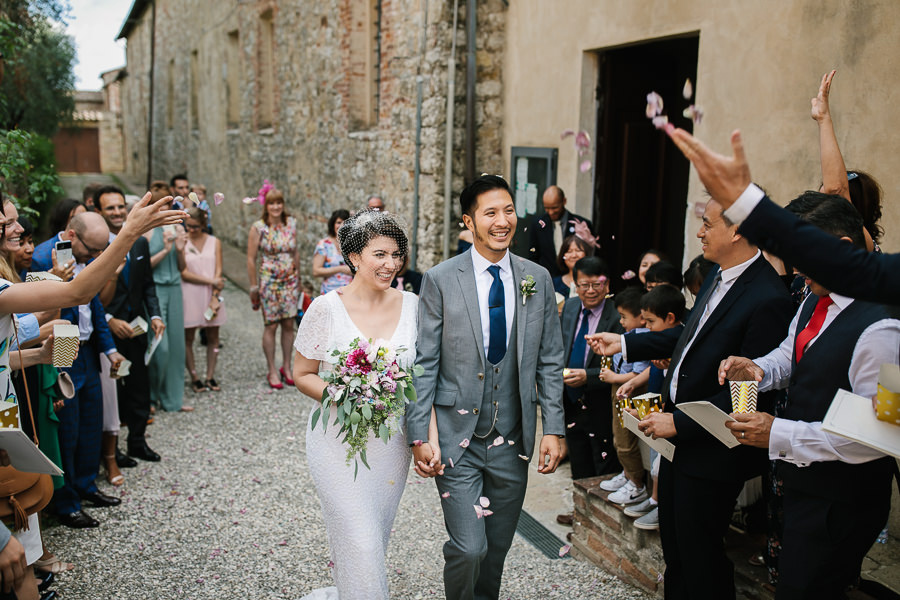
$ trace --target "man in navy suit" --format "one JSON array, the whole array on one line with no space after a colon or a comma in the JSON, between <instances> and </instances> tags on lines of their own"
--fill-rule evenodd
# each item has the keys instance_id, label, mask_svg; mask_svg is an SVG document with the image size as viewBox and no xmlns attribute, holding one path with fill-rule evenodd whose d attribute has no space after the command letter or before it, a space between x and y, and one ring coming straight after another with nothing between
<instances>
[{"instance_id":1,"label":"man in navy suit","mask_svg":"<svg viewBox=\"0 0 900 600\"><path fill-rule=\"evenodd\" d=\"M593 232L593 225L588 219L569 212L566 208L566 198L562 189L555 185L547 188L542 197L545 212L536 219L530 231L530 258L547 269L553 278L563 274L557 263L557 258L563 241L569 236L575 234L575 225L579 222L585 222L589 230Z\"/></svg>"},{"instance_id":2,"label":"man in navy suit","mask_svg":"<svg viewBox=\"0 0 900 600\"><path fill-rule=\"evenodd\" d=\"M685 130L672 128L668 132L673 140L695 167L701 181L710 194L726 211L726 215L735 223L740 225L740 233L764 249L778 256L830 290L858 299L895 305L900 304L900 254L871 253L847 243L800 219L771 202L762 190L751 182L750 170L744 154L740 132L734 131L731 138L733 155L729 157L713 152Z\"/></svg>"},{"instance_id":3,"label":"man in navy suit","mask_svg":"<svg viewBox=\"0 0 900 600\"><path fill-rule=\"evenodd\" d=\"M671 439L677 448L673 464L663 459L658 480L660 533L666 565L665 598L722 600L735 597L733 566L725 554L723 541L737 497L746 480L762 473L766 465L766 453L750 447L727 448L678 408L678 403L707 400L729 414L732 407L728 388L718 383L718 364L739 349L751 349L754 357L768 353L784 338L792 313L792 304L781 279L757 249L737 232L737 226L729 221L716 201L709 201L698 236L702 242L704 257L720 266L708 276L698 295L698 300L673 349L670 336L653 333L627 335L623 353L627 361L671 358L663 389L665 412L649 414L639 425L644 434ZM759 405L762 411L772 399L761 394Z\"/></svg>"},{"instance_id":4,"label":"man in navy suit","mask_svg":"<svg viewBox=\"0 0 900 600\"><path fill-rule=\"evenodd\" d=\"M54 492L53 505L60 523L73 528L96 527L100 523L82 510L82 499L98 507L118 505L121 499L100 493L94 481L98 475L101 455L102 415L102 397L98 356L100 352L107 354L115 371L124 358L117 350L106 322L104 309L97 295L88 305L62 308L61 318L78 325L82 348L72 366L67 370L73 381L76 393L57 413L60 423L58 432L64 472L64 486ZM32 271L49 271L55 264L55 243L61 240L71 241L76 277L87 262L100 255L109 243L109 230L103 217L96 213L87 212L73 217L67 230L59 233L35 248L32 260Z\"/></svg>"}]
</instances>

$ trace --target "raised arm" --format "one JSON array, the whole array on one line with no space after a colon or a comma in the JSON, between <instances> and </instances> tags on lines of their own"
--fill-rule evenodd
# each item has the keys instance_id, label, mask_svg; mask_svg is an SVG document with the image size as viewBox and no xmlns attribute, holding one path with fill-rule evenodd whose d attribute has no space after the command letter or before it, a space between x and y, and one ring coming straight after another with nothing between
<instances>
[{"instance_id":1,"label":"raised arm","mask_svg":"<svg viewBox=\"0 0 900 600\"><path fill-rule=\"evenodd\" d=\"M831 83L836 71L832 71L823 75L817 96L811 99L811 117L818 123L819 135L820 157L823 187L822 192L841 196L850 201L850 195L845 164L839 148L830 111L829 98Z\"/></svg>"},{"instance_id":2,"label":"raised arm","mask_svg":"<svg viewBox=\"0 0 900 600\"><path fill-rule=\"evenodd\" d=\"M106 250L82 270L79 276L68 282L38 281L11 285L0 294L0 313L32 312L88 304L112 276L133 244L141 234L157 226L180 223L187 216L183 211L163 209L171 199L166 197L152 204L149 191L134 208L119 234Z\"/></svg>"}]
</instances>

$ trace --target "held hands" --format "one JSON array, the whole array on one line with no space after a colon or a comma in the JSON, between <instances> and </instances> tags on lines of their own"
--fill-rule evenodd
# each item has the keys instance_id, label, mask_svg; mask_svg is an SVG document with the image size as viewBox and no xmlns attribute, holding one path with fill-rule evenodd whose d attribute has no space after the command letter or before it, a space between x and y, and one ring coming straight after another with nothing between
<instances>
[{"instance_id":1,"label":"held hands","mask_svg":"<svg viewBox=\"0 0 900 600\"><path fill-rule=\"evenodd\" d=\"M441 455L440 448L438 442L425 442L418 446L412 446L413 453L414 467L416 472L420 477L429 478L444 474L445 465L440 463Z\"/></svg>"},{"instance_id":2,"label":"held hands","mask_svg":"<svg viewBox=\"0 0 900 600\"><path fill-rule=\"evenodd\" d=\"M836 71L832 71L823 75L817 97L811 99L811 115L812 119L820 123L830 118L829 97L831 83Z\"/></svg>"},{"instance_id":3,"label":"held hands","mask_svg":"<svg viewBox=\"0 0 900 600\"><path fill-rule=\"evenodd\" d=\"M621 352L621 338L619 334L608 332L599 333L586 335L585 338L594 353L603 356L611 356L617 353Z\"/></svg>"},{"instance_id":4,"label":"held hands","mask_svg":"<svg viewBox=\"0 0 900 600\"><path fill-rule=\"evenodd\" d=\"M538 472L544 474L550 474L554 472L559 464L561 457L560 438L555 435L543 435L540 443L538 459Z\"/></svg>"},{"instance_id":5,"label":"held hands","mask_svg":"<svg viewBox=\"0 0 900 600\"><path fill-rule=\"evenodd\" d=\"M68 281L73 277L74 273L75 262L74 258L62 265L58 265L55 247L51 251L51 256L52 266L50 273L59 277L64 281Z\"/></svg>"},{"instance_id":6,"label":"held hands","mask_svg":"<svg viewBox=\"0 0 900 600\"><path fill-rule=\"evenodd\" d=\"M718 372L718 380L720 385L725 385L727 380L734 381L754 381L761 382L764 376L764 371L751 360L744 357L730 356L721 362Z\"/></svg>"},{"instance_id":7,"label":"held hands","mask_svg":"<svg viewBox=\"0 0 900 600\"><path fill-rule=\"evenodd\" d=\"M564 384L571 387L581 387L585 385L587 381L587 377L585 369L580 369L575 368L571 369L567 369L567 371L564 375Z\"/></svg>"},{"instance_id":8,"label":"held hands","mask_svg":"<svg viewBox=\"0 0 900 600\"><path fill-rule=\"evenodd\" d=\"M731 416L736 420L733 422L729 421L724 424L730 429L735 437L741 444L751 446L763 448L768 448L771 429L772 424L774 420L774 416L764 412L756 412L752 413L732 413Z\"/></svg>"},{"instance_id":9,"label":"held hands","mask_svg":"<svg viewBox=\"0 0 900 600\"><path fill-rule=\"evenodd\" d=\"M182 210L174 210L167 208L172 201L172 197L168 196L160 199L155 202L151 202L151 193L147 192L131 211L121 231L130 233L136 238L140 235L162 225L173 225L180 224L188 215Z\"/></svg>"},{"instance_id":10,"label":"held hands","mask_svg":"<svg viewBox=\"0 0 900 600\"><path fill-rule=\"evenodd\" d=\"M702 183L713 199L726 210L735 202L751 183L750 171L744 152L740 131L736 129L731 135L731 143L733 155L729 157L714 152L685 130L679 128L675 128L667 131L675 144L694 166Z\"/></svg>"}]
</instances>

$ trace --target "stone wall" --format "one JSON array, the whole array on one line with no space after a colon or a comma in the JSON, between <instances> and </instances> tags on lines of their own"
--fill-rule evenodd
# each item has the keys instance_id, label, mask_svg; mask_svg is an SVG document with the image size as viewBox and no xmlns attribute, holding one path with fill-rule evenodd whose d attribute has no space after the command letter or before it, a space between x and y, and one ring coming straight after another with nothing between
<instances>
[{"instance_id":1,"label":"stone wall","mask_svg":"<svg viewBox=\"0 0 900 600\"><path fill-rule=\"evenodd\" d=\"M422 270L440 261L442 247L444 160L447 61L451 42L452 4L434 0L382 0L379 102L376 123L365 129L351 127L349 83L350 22L365 0L273 0L235 4L204 0L157 0L153 107L149 105L150 49L150 9L146 10L127 38L128 74L123 95L128 175L139 180L147 179L147 112L153 109L152 179L167 179L176 172L186 171L191 180L226 194L226 202L213 210L213 225L223 240L243 247L248 228L260 213L259 205L244 206L239 199L255 194L266 178L284 192L289 209L301 222L301 256L311 257L315 242L326 234L325 222L335 208L359 209L370 193L382 193L388 208L413 222L416 130L417 77L421 77L422 99L418 245L418 268ZM477 166L480 171L500 172L502 165L500 90L506 5L500 0L478 2ZM465 2L461 3L458 28L453 203L462 187L465 115ZM239 64L239 87L229 100L229 65ZM238 102L238 124L228 123L228 102ZM273 69L271 97L259 93L267 87L266 68ZM273 110L273 126L260 128L260 117ZM229 56L229 41L237 39L237 59ZM455 248L457 228L451 228L451 248ZM192 111L191 96L199 98L199 106ZM303 261L307 275L312 261Z\"/></svg>"}]
</instances>

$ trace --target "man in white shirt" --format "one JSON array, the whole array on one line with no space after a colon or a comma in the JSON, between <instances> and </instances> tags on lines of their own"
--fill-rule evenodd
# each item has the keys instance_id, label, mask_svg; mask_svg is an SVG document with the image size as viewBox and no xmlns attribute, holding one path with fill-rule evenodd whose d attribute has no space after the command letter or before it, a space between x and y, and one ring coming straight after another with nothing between
<instances>
[{"instance_id":1,"label":"man in white shirt","mask_svg":"<svg viewBox=\"0 0 900 600\"><path fill-rule=\"evenodd\" d=\"M728 357L720 367L719 381L753 379L760 381L760 391L787 388L787 404L782 414L774 415L763 412L734 415L738 422L728 424L740 443L768 449L770 459L778 461L777 472L784 482L784 528L776 598L845 598L845 590L856 581L864 556L887 521L890 506L893 459L876 450L824 431L821 423L836 392L842 388L867 398L875 395L880 364L897 363L900 352L900 321L888 318L885 308L832 293L815 281L807 280L812 292L790 324L788 336L779 347L761 358ZM863 223L857 211L844 198L808 191L794 202L810 207L803 219L847 241L864 248Z\"/></svg>"}]
</instances>

